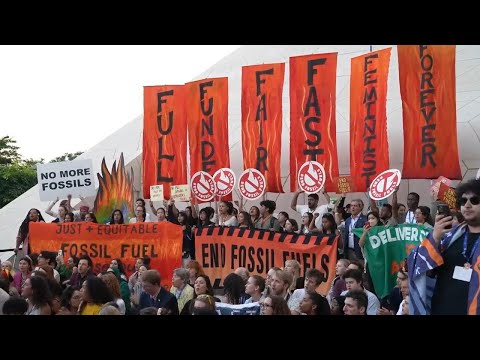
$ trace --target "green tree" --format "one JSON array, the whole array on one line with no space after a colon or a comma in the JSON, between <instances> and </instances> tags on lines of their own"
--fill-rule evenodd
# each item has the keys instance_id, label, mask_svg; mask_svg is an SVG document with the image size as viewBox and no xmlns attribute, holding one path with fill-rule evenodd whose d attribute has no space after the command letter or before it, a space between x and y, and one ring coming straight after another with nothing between
<instances>
[{"instance_id":1,"label":"green tree","mask_svg":"<svg viewBox=\"0 0 480 360\"><path fill-rule=\"evenodd\" d=\"M20 162L6 165L2 164L0 166L0 208L12 201L35 185L37 184L37 174L36 169L34 166Z\"/></svg>"},{"instance_id":2,"label":"green tree","mask_svg":"<svg viewBox=\"0 0 480 360\"><path fill-rule=\"evenodd\" d=\"M22 160L20 155L18 152L19 147L15 145L17 141L9 136L0 137L0 208L1 208L37 184L37 180L36 165L38 162L43 163L44 159L38 160L30 159Z\"/></svg>"},{"instance_id":3,"label":"green tree","mask_svg":"<svg viewBox=\"0 0 480 360\"><path fill-rule=\"evenodd\" d=\"M15 145L16 141L9 136L5 136L0 139L0 165L5 165L14 163L20 161L21 158L18 152L19 147Z\"/></svg>"},{"instance_id":4,"label":"green tree","mask_svg":"<svg viewBox=\"0 0 480 360\"><path fill-rule=\"evenodd\" d=\"M61 156L57 157L50 161L50 163L67 161L71 161L83 153L84 152L78 151L74 153L65 153Z\"/></svg>"}]
</instances>

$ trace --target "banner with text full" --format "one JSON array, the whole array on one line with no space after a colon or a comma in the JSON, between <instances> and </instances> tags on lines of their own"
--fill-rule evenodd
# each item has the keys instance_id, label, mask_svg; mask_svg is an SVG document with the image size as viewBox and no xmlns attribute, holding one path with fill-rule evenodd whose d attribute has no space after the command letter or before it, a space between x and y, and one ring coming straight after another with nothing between
<instances>
[{"instance_id":1,"label":"banner with text full","mask_svg":"<svg viewBox=\"0 0 480 360\"><path fill-rule=\"evenodd\" d=\"M97 274L108 269L113 259L120 259L125 267L126 275L130 276L135 270L136 259L147 256L151 259L149 268L158 270L162 278L162 286L167 285L169 290L174 269L181 267L183 231L181 227L167 222L151 223L153 222L124 225L107 225L83 222L65 223L59 224L31 222L29 230L31 252L54 251L63 250L65 263L72 254L78 257L85 254L89 256L93 263L93 272Z\"/></svg>"},{"instance_id":2,"label":"banner with text full","mask_svg":"<svg viewBox=\"0 0 480 360\"><path fill-rule=\"evenodd\" d=\"M41 201L50 201L59 198L66 198L69 194L76 198L82 197L92 196L96 194L93 168L91 158L84 160L79 160L41 164L37 164L37 174L39 193Z\"/></svg>"},{"instance_id":3,"label":"banner with text full","mask_svg":"<svg viewBox=\"0 0 480 360\"><path fill-rule=\"evenodd\" d=\"M196 257L205 272L210 278L214 288L219 288L224 278L238 267L245 267L252 276L256 274L266 278L268 270L274 266L283 268L286 260L298 260L301 267L301 276L305 276L305 272L310 268L315 268L321 271L324 276L323 281L317 289L320 294L326 295L335 276L335 267L337 259L337 248L338 238L334 235L329 236L315 235L303 235L271 232L267 230L250 230L245 228L223 227L210 227L197 230L195 243Z\"/></svg>"}]
</instances>

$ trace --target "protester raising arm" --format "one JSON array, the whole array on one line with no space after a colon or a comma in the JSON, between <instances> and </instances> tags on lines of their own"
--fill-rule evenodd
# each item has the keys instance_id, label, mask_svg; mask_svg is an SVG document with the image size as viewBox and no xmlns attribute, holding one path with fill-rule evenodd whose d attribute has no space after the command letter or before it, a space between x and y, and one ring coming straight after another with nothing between
<instances>
[{"instance_id":1,"label":"protester raising arm","mask_svg":"<svg viewBox=\"0 0 480 360\"><path fill-rule=\"evenodd\" d=\"M57 217L56 216L52 210L53 207L59 200L58 196L57 199L52 202L47 208L45 211L45 213L53 217Z\"/></svg>"},{"instance_id":2,"label":"protester raising arm","mask_svg":"<svg viewBox=\"0 0 480 360\"><path fill-rule=\"evenodd\" d=\"M397 193L399 189L399 186L397 186L393 193L392 202L392 214L393 218L399 220L399 212L398 214L399 207L398 202Z\"/></svg>"},{"instance_id":3,"label":"protester raising arm","mask_svg":"<svg viewBox=\"0 0 480 360\"><path fill-rule=\"evenodd\" d=\"M298 196L302 193L304 193L304 191L298 191L296 192L295 192L291 202L291 209L294 209L292 210L297 211L296 206L297 206Z\"/></svg>"}]
</instances>

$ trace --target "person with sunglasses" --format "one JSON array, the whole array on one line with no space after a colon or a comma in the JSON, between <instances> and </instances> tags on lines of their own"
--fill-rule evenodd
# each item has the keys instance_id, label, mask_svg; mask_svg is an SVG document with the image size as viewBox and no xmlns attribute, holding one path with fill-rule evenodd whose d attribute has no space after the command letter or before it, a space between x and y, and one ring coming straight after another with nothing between
<instances>
[{"instance_id":1,"label":"person with sunglasses","mask_svg":"<svg viewBox=\"0 0 480 360\"><path fill-rule=\"evenodd\" d=\"M410 297L409 298L409 313L415 315L423 315L427 314L438 315L480 315L479 289L480 273L480 180L473 179L458 186L456 190L456 197L465 221L452 228L454 218L441 214L437 215L435 224L433 229L416 249L410 253L408 260Z\"/></svg>"}]
</instances>

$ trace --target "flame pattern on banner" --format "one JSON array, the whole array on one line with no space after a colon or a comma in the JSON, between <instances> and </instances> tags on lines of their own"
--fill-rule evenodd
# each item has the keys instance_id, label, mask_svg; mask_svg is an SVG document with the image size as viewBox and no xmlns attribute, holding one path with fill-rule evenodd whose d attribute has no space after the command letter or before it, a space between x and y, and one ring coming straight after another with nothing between
<instances>
[{"instance_id":1,"label":"flame pattern on banner","mask_svg":"<svg viewBox=\"0 0 480 360\"><path fill-rule=\"evenodd\" d=\"M101 170L101 174L97 173L99 184L97 195L94 204L94 211L99 223L107 223L110 219L112 213L114 209L119 209L122 211L125 223L128 223L128 219L134 217L133 207L134 201L133 183L134 179L133 168L128 175L125 167L123 153L121 153L117 168L115 160L110 173L108 169L104 157L102 161Z\"/></svg>"}]
</instances>

